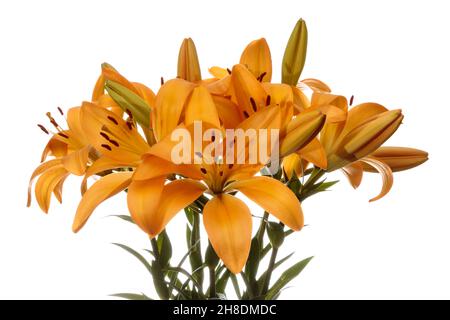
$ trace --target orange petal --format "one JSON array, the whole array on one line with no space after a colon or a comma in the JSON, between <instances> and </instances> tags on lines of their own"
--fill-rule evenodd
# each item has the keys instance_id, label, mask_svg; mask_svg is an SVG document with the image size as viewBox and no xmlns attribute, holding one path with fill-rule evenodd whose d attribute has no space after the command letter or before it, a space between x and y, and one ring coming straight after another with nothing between
<instances>
[{"instance_id":1,"label":"orange petal","mask_svg":"<svg viewBox=\"0 0 450 320\"><path fill-rule=\"evenodd\" d=\"M247 45L242 54L240 60L240 64L244 65L252 72L255 77L259 79L263 82L270 82L272 77L272 64L270 50L268 45L265 39L261 38L253 41Z\"/></svg>"},{"instance_id":2,"label":"orange petal","mask_svg":"<svg viewBox=\"0 0 450 320\"><path fill-rule=\"evenodd\" d=\"M215 251L230 271L236 274L240 272L246 263L250 249L252 230L252 221L250 212L245 203L233 196L226 194L222 194L211 199L204 207L203 218L204 225L211 243Z\"/></svg>"},{"instance_id":3,"label":"orange petal","mask_svg":"<svg viewBox=\"0 0 450 320\"><path fill-rule=\"evenodd\" d=\"M374 168L381 174L382 178L382 188L379 194L375 197L369 200L370 202L375 201L382 198L383 197L389 192L392 187L393 183L393 175L392 171L388 165L383 162L378 160L371 157L368 157L361 159L361 161L373 167Z\"/></svg>"},{"instance_id":4,"label":"orange petal","mask_svg":"<svg viewBox=\"0 0 450 320\"><path fill-rule=\"evenodd\" d=\"M327 158L326 153L322 145L319 140L315 138L308 144L297 152L300 156L301 158L306 160L309 162L313 163L314 165L323 169L327 169Z\"/></svg>"},{"instance_id":5,"label":"orange petal","mask_svg":"<svg viewBox=\"0 0 450 320\"><path fill-rule=\"evenodd\" d=\"M32 184L35 178L40 175L46 171L55 167L62 167L61 160L62 159L53 159L39 165L34 171L29 181L28 189L27 206L28 208L31 204L31 194Z\"/></svg>"},{"instance_id":6,"label":"orange petal","mask_svg":"<svg viewBox=\"0 0 450 320\"><path fill-rule=\"evenodd\" d=\"M210 94L207 89L203 86L197 86L192 92L188 103L187 104L185 112L185 124L188 126L196 121L200 121L208 123L217 128L220 128L220 124L219 117L217 111L216 106Z\"/></svg>"},{"instance_id":7,"label":"orange petal","mask_svg":"<svg viewBox=\"0 0 450 320\"><path fill-rule=\"evenodd\" d=\"M264 89L261 84L256 78L245 66L241 65L235 65L233 68L231 77L236 101L240 110L245 117L247 117L262 108L266 106L267 99L267 95Z\"/></svg>"},{"instance_id":8,"label":"orange petal","mask_svg":"<svg viewBox=\"0 0 450 320\"><path fill-rule=\"evenodd\" d=\"M152 179L145 181L133 182L128 193L128 205L133 218L140 227L152 238L160 233L166 226L171 219L181 210L197 199L206 189L204 185L196 181L187 179L173 181L166 185L161 190L161 182L164 179Z\"/></svg>"},{"instance_id":9,"label":"orange petal","mask_svg":"<svg viewBox=\"0 0 450 320\"><path fill-rule=\"evenodd\" d=\"M40 206L41 210L47 213L49 208L52 193L58 185L58 183L68 175L67 171L64 167L60 166L55 166L48 169L42 173L37 182L35 188L35 194L36 200Z\"/></svg>"},{"instance_id":10,"label":"orange petal","mask_svg":"<svg viewBox=\"0 0 450 320\"><path fill-rule=\"evenodd\" d=\"M79 176L84 174L86 170L88 159L89 153L91 149L90 145L85 147L79 150L73 152L62 158L62 163L66 170L75 175Z\"/></svg>"},{"instance_id":11,"label":"orange petal","mask_svg":"<svg viewBox=\"0 0 450 320\"><path fill-rule=\"evenodd\" d=\"M363 175L363 168L361 162L358 161L350 164L342 168L342 170L344 174L348 179L353 188L358 188L361 183Z\"/></svg>"},{"instance_id":12,"label":"orange petal","mask_svg":"<svg viewBox=\"0 0 450 320\"><path fill-rule=\"evenodd\" d=\"M208 70L212 76L213 76L218 79L222 79L229 75L229 73L227 69L216 66L214 66L208 69Z\"/></svg>"},{"instance_id":13,"label":"orange petal","mask_svg":"<svg viewBox=\"0 0 450 320\"><path fill-rule=\"evenodd\" d=\"M131 182L132 172L121 172L107 175L94 183L86 192L83 196L78 206L72 227L73 232L77 232L82 228L97 206L107 199L117 194L127 188Z\"/></svg>"},{"instance_id":14,"label":"orange petal","mask_svg":"<svg viewBox=\"0 0 450 320\"><path fill-rule=\"evenodd\" d=\"M265 210L273 215L290 228L297 231L301 229L304 225L303 214L299 200L297 198L291 190L279 181L268 177L254 177L249 179L232 182L227 188L229 190L237 190L241 192L250 199L259 205Z\"/></svg>"},{"instance_id":15,"label":"orange petal","mask_svg":"<svg viewBox=\"0 0 450 320\"><path fill-rule=\"evenodd\" d=\"M331 89L325 83L320 80L311 78L307 79L305 79L301 81L301 82L305 84L313 90L316 91L331 92Z\"/></svg>"},{"instance_id":16,"label":"orange petal","mask_svg":"<svg viewBox=\"0 0 450 320\"><path fill-rule=\"evenodd\" d=\"M180 79L174 79L166 82L160 89L156 97L155 106L155 123L154 125L155 135L158 141L170 134L175 127L179 124L185 103L195 86L193 83Z\"/></svg>"},{"instance_id":17,"label":"orange petal","mask_svg":"<svg viewBox=\"0 0 450 320\"><path fill-rule=\"evenodd\" d=\"M62 157L66 155L67 154L68 148L67 142L65 142L61 141L55 134L49 141L44 149L44 150L41 157L41 162L45 161L48 156L50 155L56 157Z\"/></svg>"},{"instance_id":18,"label":"orange petal","mask_svg":"<svg viewBox=\"0 0 450 320\"><path fill-rule=\"evenodd\" d=\"M220 96L212 96L213 99L216 106L219 117L223 125L226 129L231 128L236 128L243 119L243 117L240 113L237 105L230 100Z\"/></svg>"}]
</instances>

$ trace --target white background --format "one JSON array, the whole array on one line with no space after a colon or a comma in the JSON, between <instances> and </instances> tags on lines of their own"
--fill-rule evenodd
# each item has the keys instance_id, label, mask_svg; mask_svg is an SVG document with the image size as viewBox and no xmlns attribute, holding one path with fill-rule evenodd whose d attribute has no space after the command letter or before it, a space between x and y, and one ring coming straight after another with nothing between
<instances>
[{"instance_id":1,"label":"white background","mask_svg":"<svg viewBox=\"0 0 450 320\"><path fill-rule=\"evenodd\" d=\"M330 175L342 181L333 190L306 201L303 205L308 227L288 240L284 253L295 251L296 260L312 255L316 257L282 297L287 299L348 298L450 298L450 219L448 182L449 90L449 23L447 1L228 1L97 1L0 1L0 104L2 111L1 125L0 298L108 298L108 294L119 292L143 292L154 296L148 274L138 261L110 242L125 243L137 249L150 247L145 234L133 226L106 215L126 213L125 197L117 197L99 207L84 229L74 236L71 231L72 220L79 198L79 178L67 180L62 206L53 200L49 215L42 214L35 202L29 210L25 207L28 178L39 162L41 151L48 138L35 125L45 121L45 112L60 106L67 109L89 98L102 62L108 61L130 79L143 82L155 89L159 87L160 75L169 78L175 76L178 47L184 37L192 37L196 43L204 76L211 65L230 66L238 61L241 51L249 41L265 36L271 47L275 80L279 80L282 53L292 28L300 16L307 21L309 32L308 58L303 77L316 77L325 81L338 93L355 96L355 102L376 101L390 108L402 108L405 115L404 123L388 144L416 147L430 151L430 161L415 170L396 174L394 189L383 200L369 204L368 199L378 193L381 182L379 176L367 174L359 191L354 191L339 172ZM177 246L177 258L184 252L184 218L182 214L167 228ZM254 206L254 214L261 214Z\"/></svg>"}]
</instances>

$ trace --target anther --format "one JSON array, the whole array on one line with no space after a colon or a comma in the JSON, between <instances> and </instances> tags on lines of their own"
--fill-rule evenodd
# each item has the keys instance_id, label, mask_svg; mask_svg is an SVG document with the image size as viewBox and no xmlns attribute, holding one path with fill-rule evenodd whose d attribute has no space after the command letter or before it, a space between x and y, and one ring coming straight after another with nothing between
<instances>
[{"instance_id":1,"label":"anther","mask_svg":"<svg viewBox=\"0 0 450 320\"><path fill-rule=\"evenodd\" d=\"M208 171L204 168L202 168L200 169L203 174L206 174L207 172Z\"/></svg>"},{"instance_id":2,"label":"anther","mask_svg":"<svg viewBox=\"0 0 450 320\"><path fill-rule=\"evenodd\" d=\"M44 132L44 133L49 134L49 132L43 125L39 124L36 125Z\"/></svg>"},{"instance_id":3,"label":"anther","mask_svg":"<svg viewBox=\"0 0 450 320\"><path fill-rule=\"evenodd\" d=\"M164 85L164 78L162 77L160 78L161 86Z\"/></svg>"},{"instance_id":4,"label":"anther","mask_svg":"<svg viewBox=\"0 0 450 320\"><path fill-rule=\"evenodd\" d=\"M352 95L350 99L349 105L352 106L354 98L354 95Z\"/></svg>"},{"instance_id":5,"label":"anther","mask_svg":"<svg viewBox=\"0 0 450 320\"><path fill-rule=\"evenodd\" d=\"M100 132L100 135L106 139L107 141L111 141L110 140L109 136L105 133L104 132Z\"/></svg>"},{"instance_id":6,"label":"anther","mask_svg":"<svg viewBox=\"0 0 450 320\"><path fill-rule=\"evenodd\" d=\"M233 168L233 164L229 164L228 167L230 170Z\"/></svg>"},{"instance_id":7,"label":"anther","mask_svg":"<svg viewBox=\"0 0 450 320\"><path fill-rule=\"evenodd\" d=\"M267 73L268 72L263 72L263 74L262 72L258 78L258 79L261 83L264 77Z\"/></svg>"},{"instance_id":8,"label":"anther","mask_svg":"<svg viewBox=\"0 0 450 320\"><path fill-rule=\"evenodd\" d=\"M61 132L58 132L58 135L67 139L69 138L69 136Z\"/></svg>"},{"instance_id":9,"label":"anther","mask_svg":"<svg viewBox=\"0 0 450 320\"><path fill-rule=\"evenodd\" d=\"M126 124L129 130L132 130L133 124L133 122L127 121L126 120Z\"/></svg>"},{"instance_id":10,"label":"anther","mask_svg":"<svg viewBox=\"0 0 450 320\"><path fill-rule=\"evenodd\" d=\"M249 113L248 115L247 111L243 111L244 116L247 118L249 117Z\"/></svg>"},{"instance_id":11,"label":"anther","mask_svg":"<svg viewBox=\"0 0 450 320\"><path fill-rule=\"evenodd\" d=\"M113 123L116 125L118 125L118 124L117 120L113 117L111 116L106 117Z\"/></svg>"},{"instance_id":12,"label":"anther","mask_svg":"<svg viewBox=\"0 0 450 320\"><path fill-rule=\"evenodd\" d=\"M49 119L50 123L57 129L59 129L59 125L58 124L52 116L50 112L47 112L46 115Z\"/></svg>"},{"instance_id":13,"label":"anther","mask_svg":"<svg viewBox=\"0 0 450 320\"><path fill-rule=\"evenodd\" d=\"M131 120L132 118L133 120L133 115L129 109L126 109L125 111Z\"/></svg>"},{"instance_id":14,"label":"anther","mask_svg":"<svg viewBox=\"0 0 450 320\"><path fill-rule=\"evenodd\" d=\"M228 67L226 70L227 70L228 74L230 74L230 76L232 72L231 71Z\"/></svg>"},{"instance_id":15,"label":"anther","mask_svg":"<svg viewBox=\"0 0 450 320\"><path fill-rule=\"evenodd\" d=\"M215 137L214 133L211 137L211 141L214 142L216 137Z\"/></svg>"},{"instance_id":16,"label":"anther","mask_svg":"<svg viewBox=\"0 0 450 320\"><path fill-rule=\"evenodd\" d=\"M108 141L114 145L114 146L119 147L119 143L116 141L111 139Z\"/></svg>"},{"instance_id":17,"label":"anther","mask_svg":"<svg viewBox=\"0 0 450 320\"><path fill-rule=\"evenodd\" d=\"M103 144L100 146L110 151L113 149L109 146L110 145L105 144Z\"/></svg>"},{"instance_id":18,"label":"anther","mask_svg":"<svg viewBox=\"0 0 450 320\"><path fill-rule=\"evenodd\" d=\"M224 173L222 172L224 171L220 171L219 174L221 177L222 177Z\"/></svg>"},{"instance_id":19,"label":"anther","mask_svg":"<svg viewBox=\"0 0 450 320\"><path fill-rule=\"evenodd\" d=\"M59 107L57 107L58 110L61 115L64 116L64 114L63 110Z\"/></svg>"},{"instance_id":20,"label":"anther","mask_svg":"<svg viewBox=\"0 0 450 320\"><path fill-rule=\"evenodd\" d=\"M269 106L271 102L271 96L269 95L267 95L266 102L266 106Z\"/></svg>"},{"instance_id":21,"label":"anther","mask_svg":"<svg viewBox=\"0 0 450 320\"><path fill-rule=\"evenodd\" d=\"M250 102L252 106L253 111L256 112L257 110L256 102L255 101L253 97L250 97Z\"/></svg>"}]
</instances>

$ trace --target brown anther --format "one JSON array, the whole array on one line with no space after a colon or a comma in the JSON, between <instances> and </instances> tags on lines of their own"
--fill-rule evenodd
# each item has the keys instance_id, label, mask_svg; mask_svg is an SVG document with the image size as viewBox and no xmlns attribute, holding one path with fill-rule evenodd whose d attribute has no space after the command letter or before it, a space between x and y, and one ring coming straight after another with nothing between
<instances>
[{"instance_id":1,"label":"brown anther","mask_svg":"<svg viewBox=\"0 0 450 320\"><path fill-rule=\"evenodd\" d=\"M133 126L133 122L127 121L126 124L129 130L132 130Z\"/></svg>"},{"instance_id":2,"label":"brown anther","mask_svg":"<svg viewBox=\"0 0 450 320\"><path fill-rule=\"evenodd\" d=\"M351 107L353 105L354 97L354 95L352 95L350 99L349 104Z\"/></svg>"},{"instance_id":3,"label":"brown anther","mask_svg":"<svg viewBox=\"0 0 450 320\"><path fill-rule=\"evenodd\" d=\"M64 114L63 110L59 107L57 107L57 109L62 116L64 116Z\"/></svg>"},{"instance_id":4,"label":"brown anther","mask_svg":"<svg viewBox=\"0 0 450 320\"><path fill-rule=\"evenodd\" d=\"M109 119L107 120L109 120L116 125L118 125L118 121L113 117L111 116L106 117Z\"/></svg>"},{"instance_id":5,"label":"brown anther","mask_svg":"<svg viewBox=\"0 0 450 320\"><path fill-rule=\"evenodd\" d=\"M250 102L252 106L253 111L256 112L257 110L257 106L255 101L253 97L250 97Z\"/></svg>"},{"instance_id":6,"label":"brown anther","mask_svg":"<svg viewBox=\"0 0 450 320\"><path fill-rule=\"evenodd\" d=\"M111 141L110 140L109 136L105 133L104 132L100 132L100 135L106 139L107 141Z\"/></svg>"},{"instance_id":7,"label":"brown anther","mask_svg":"<svg viewBox=\"0 0 450 320\"><path fill-rule=\"evenodd\" d=\"M131 120L132 118L133 120L133 115L131 111L128 109L125 110L125 111Z\"/></svg>"},{"instance_id":8,"label":"brown anther","mask_svg":"<svg viewBox=\"0 0 450 320\"><path fill-rule=\"evenodd\" d=\"M258 78L259 81L262 82L264 77L267 73L268 72L263 72L263 74L262 72Z\"/></svg>"},{"instance_id":9,"label":"brown anther","mask_svg":"<svg viewBox=\"0 0 450 320\"><path fill-rule=\"evenodd\" d=\"M227 70L228 74L230 74L230 76L232 72L231 71L228 67L226 70Z\"/></svg>"},{"instance_id":10,"label":"brown anther","mask_svg":"<svg viewBox=\"0 0 450 320\"><path fill-rule=\"evenodd\" d=\"M208 173L206 172L208 171L204 168L201 168L200 171L204 174Z\"/></svg>"},{"instance_id":11,"label":"brown anther","mask_svg":"<svg viewBox=\"0 0 450 320\"><path fill-rule=\"evenodd\" d=\"M220 171L219 174L221 177L222 177L224 173L222 172L224 171Z\"/></svg>"},{"instance_id":12,"label":"brown anther","mask_svg":"<svg viewBox=\"0 0 450 320\"><path fill-rule=\"evenodd\" d=\"M266 106L269 106L271 102L271 96L269 95L267 95L266 102Z\"/></svg>"},{"instance_id":13,"label":"brown anther","mask_svg":"<svg viewBox=\"0 0 450 320\"><path fill-rule=\"evenodd\" d=\"M162 76L160 79L161 86L164 85L164 79Z\"/></svg>"},{"instance_id":14,"label":"brown anther","mask_svg":"<svg viewBox=\"0 0 450 320\"><path fill-rule=\"evenodd\" d=\"M229 164L228 166L228 170L229 168L230 170L233 168L233 164Z\"/></svg>"},{"instance_id":15,"label":"brown anther","mask_svg":"<svg viewBox=\"0 0 450 320\"><path fill-rule=\"evenodd\" d=\"M247 111L243 111L243 113L245 117L245 118L249 118L249 113L248 115Z\"/></svg>"},{"instance_id":16,"label":"brown anther","mask_svg":"<svg viewBox=\"0 0 450 320\"><path fill-rule=\"evenodd\" d=\"M114 146L119 147L119 143L117 141L110 139L109 142L114 145Z\"/></svg>"},{"instance_id":17,"label":"brown anther","mask_svg":"<svg viewBox=\"0 0 450 320\"><path fill-rule=\"evenodd\" d=\"M109 146L110 145L105 144L103 144L100 146L110 151L113 149Z\"/></svg>"},{"instance_id":18,"label":"brown anther","mask_svg":"<svg viewBox=\"0 0 450 320\"><path fill-rule=\"evenodd\" d=\"M49 134L49 132L43 125L39 124L36 125L44 132L44 133Z\"/></svg>"},{"instance_id":19,"label":"brown anther","mask_svg":"<svg viewBox=\"0 0 450 320\"><path fill-rule=\"evenodd\" d=\"M58 135L67 139L69 138L69 136L61 132L58 132Z\"/></svg>"},{"instance_id":20,"label":"brown anther","mask_svg":"<svg viewBox=\"0 0 450 320\"><path fill-rule=\"evenodd\" d=\"M216 137L214 136L216 135L212 134L211 139L212 142L214 142Z\"/></svg>"}]
</instances>

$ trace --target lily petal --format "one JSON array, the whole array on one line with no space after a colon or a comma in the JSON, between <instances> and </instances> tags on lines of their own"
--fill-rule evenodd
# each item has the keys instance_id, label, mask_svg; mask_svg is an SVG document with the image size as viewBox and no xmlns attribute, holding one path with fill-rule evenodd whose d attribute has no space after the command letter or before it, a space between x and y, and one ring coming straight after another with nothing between
<instances>
[{"instance_id":1,"label":"lily petal","mask_svg":"<svg viewBox=\"0 0 450 320\"><path fill-rule=\"evenodd\" d=\"M326 153L322 145L319 140L316 138L309 143L304 147L297 152L298 155L303 159L311 163L320 168L325 169L327 168L327 158Z\"/></svg>"},{"instance_id":2,"label":"lily petal","mask_svg":"<svg viewBox=\"0 0 450 320\"><path fill-rule=\"evenodd\" d=\"M342 168L342 170L344 174L348 179L350 183L354 189L358 188L361 183L363 175L363 168L362 163L358 161L350 164Z\"/></svg>"},{"instance_id":3,"label":"lily petal","mask_svg":"<svg viewBox=\"0 0 450 320\"><path fill-rule=\"evenodd\" d=\"M204 207L203 218L204 225L211 243L215 251L230 271L236 274L240 272L246 263L250 250L252 227L251 213L245 203L233 196L226 194L221 194L211 199Z\"/></svg>"},{"instance_id":4,"label":"lily petal","mask_svg":"<svg viewBox=\"0 0 450 320\"><path fill-rule=\"evenodd\" d=\"M160 89L156 97L155 106L155 123L154 125L155 135L158 141L170 134L174 128L176 128L180 121L181 116L185 103L195 86L193 83L180 79L173 79L166 82Z\"/></svg>"},{"instance_id":5,"label":"lily petal","mask_svg":"<svg viewBox=\"0 0 450 320\"><path fill-rule=\"evenodd\" d=\"M75 175L81 176L85 173L87 165L89 153L91 148L90 146L86 146L81 149L73 152L62 158L62 163L64 166L66 170Z\"/></svg>"},{"instance_id":6,"label":"lily petal","mask_svg":"<svg viewBox=\"0 0 450 320\"><path fill-rule=\"evenodd\" d=\"M297 198L291 190L279 181L268 177L254 177L252 178L233 182L227 186L227 190L237 190L241 192L250 199L259 205L265 210L273 215L290 228L297 231L303 227L304 223L303 214L299 200Z\"/></svg>"},{"instance_id":7,"label":"lily petal","mask_svg":"<svg viewBox=\"0 0 450 320\"><path fill-rule=\"evenodd\" d=\"M97 206L107 199L117 194L127 188L131 182L132 172L120 172L107 175L94 183L86 192L83 196L78 206L72 227L73 232L78 232L85 224Z\"/></svg>"},{"instance_id":8,"label":"lily petal","mask_svg":"<svg viewBox=\"0 0 450 320\"><path fill-rule=\"evenodd\" d=\"M42 173L37 182L35 188L35 196L38 203L43 212L48 213L52 193L58 185L58 183L68 175L67 170L62 166L55 166L47 170Z\"/></svg>"},{"instance_id":9,"label":"lily petal","mask_svg":"<svg viewBox=\"0 0 450 320\"><path fill-rule=\"evenodd\" d=\"M270 50L266 40L263 38L253 41L247 45L242 54L240 60L240 64L244 65L253 73L255 77L259 79L263 82L270 82L272 77L272 64Z\"/></svg>"},{"instance_id":10,"label":"lily petal","mask_svg":"<svg viewBox=\"0 0 450 320\"><path fill-rule=\"evenodd\" d=\"M194 123L194 121L200 121L208 123L216 128L220 128L220 124L219 117L217 111L216 106L210 94L207 89L203 86L199 86L192 90L191 96L185 110L185 124L188 126Z\"/></svg>"},{"instance_id":11,"label":"lily petal","mask_svg":"<svg viewBox=\"0 0 450 320\"><path fill-rule=\"evenodd\" d=\"M46 171L55 167L62 167L61 158L56 158L58 159L53 159L45 162L39 165L34 171L29 181L28 189L27 206L28 208L31 204L31 196L32 184L35 178L40 175Z\"/></svg>"},{"instance_id":12,"label":"lily petal","mask_svg":"<svg viewBox=\"0 0 450 320\"><path fill-rule=\"evenodd\" d=\"M133 182L130 188L128 196L128 204L133 218L144 231L152 238L160 233L174 216L181 210L193 202L203 193L206 188L203 184L194 180L187 179L177 180L171 182L160 189L160 179L152 179L152 180ZM159 202L149 203L148 199L138 199L139 208L136 208L135 202L138 194L156 201L159 196ZM156 195L153 195L148 192L156 192ZM136 188L141 188L142 190L136 191Z\"/></svg>"},{"instance_id":13,"label":"lily petal","mask_svg":"<svg viewBox=\"0 0 450 320\"><path fill-rule=\"evenodd\" d=\"M378 160L371 157L366 157L360 160L362 162L371 166L375 169L381 174L382 178L382 188L379 194L375 197L369 200L369 202L375 201L380 199L386 195L390 190L392 188L393 182L393 175L392 171L388 165L383 162Z\"/></svg>"}]
</instances>

